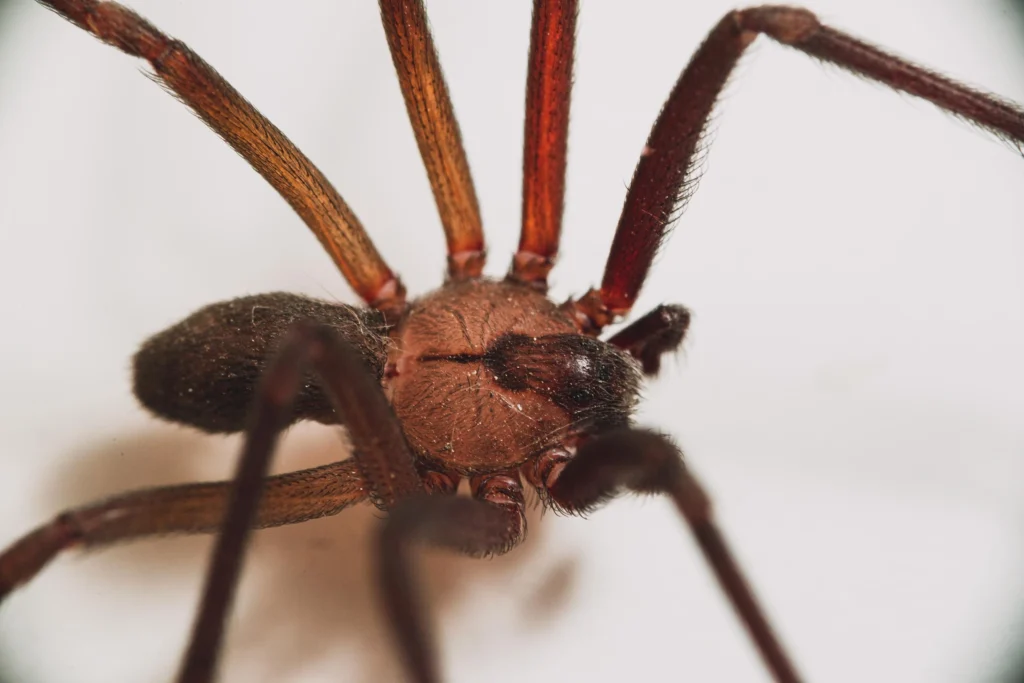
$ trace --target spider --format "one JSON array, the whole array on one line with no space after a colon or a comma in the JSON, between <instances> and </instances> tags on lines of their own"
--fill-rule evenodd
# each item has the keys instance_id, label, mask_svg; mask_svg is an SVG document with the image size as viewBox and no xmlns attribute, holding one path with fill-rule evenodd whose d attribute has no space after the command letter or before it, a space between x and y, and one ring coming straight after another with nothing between
<instances>
[{"instance_id":1,"label":"spider","mask_svg":"<svg viewBox=\"0 0 1024 683\"><path fill-rule=\"evenodd\" d=\"M460 362L466 359L460 359L458 360L452 359L449 359L454 361L452 362Z\"/></svg>"}]
</instances>

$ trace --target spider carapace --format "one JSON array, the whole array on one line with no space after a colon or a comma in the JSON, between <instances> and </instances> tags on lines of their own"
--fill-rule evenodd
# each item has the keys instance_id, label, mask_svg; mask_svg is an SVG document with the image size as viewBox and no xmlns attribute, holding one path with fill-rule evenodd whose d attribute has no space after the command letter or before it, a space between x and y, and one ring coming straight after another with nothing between
<instances>
[{"instance_id":1,"label":"spider carapace","mask_svg":"<svg viewBox=\"0 0 1024 683\"><path fill-rule=\"evenodd\" d=\"M1024 145L1024 111L1017 105L960 84L820 23L812 13L796 7L766 6L728 12L708 35L684 68L650 133L631 181L600 286L561 305L547 299L547 276L559 253L577 0L534 0L527 86L521 238L506 281L481 278L486 252L475 190L421 0L379 0L384 30L447 240L447 284L412 303L347 203L308 158L196 54L118 3L95 0L40 0L43 4L123 52L147 60L156 78L237 151L277 190L315 234L368 309L273 293L210 305L146 342L135 357L135 395L158 416L210 432L246 432L236 479L132 492L65 512L0 553L0 598L29 580L63 550L171 533L220 533L180 681L194 683L212 679L249 531L332 515L357 502L370 501L388 512L375 549L380 597L411 679L424 683L440 680L438 661L411 572L410 541L422 541L476 556L507 552L525 537L523 482L537 489L544 504L565 512L584 512L624 489L670 496L775 679L783 683L799 679L715 524L706 494L684 466L681 451L667 436L631 424L642 375L658 374L661 355L680 347L690 318L683 306L661 305L604 341L597 339L607 325L630 314L663 238L697 185L704 131L719 95L742 54L759 34L886 86L924 99L1019 147ZM268 463L281 429L302 418L345 425L352 443L352 458L316 468L267 478ZM453 496L461 479L468 479L470 497Z\"/></svg>"},{"instance_id":2,"label":"spider carapace","mask_svg":"<svg viewBox=\"0 0 1024 683\"><path fill-rule=\"evenodd\" d=\"M414 450L430 461L463 474L482 474L524 466L531 483L539 483L530 475L530 459L552 449L566 447L581 434L626 426L637 398L640 381L639 365L626 353L609 344L579 333L572 317L533 289L512 283L477 280L448 286L414 303L399 329L385 376L385 390Z\"/></svg>"}]
</instances>

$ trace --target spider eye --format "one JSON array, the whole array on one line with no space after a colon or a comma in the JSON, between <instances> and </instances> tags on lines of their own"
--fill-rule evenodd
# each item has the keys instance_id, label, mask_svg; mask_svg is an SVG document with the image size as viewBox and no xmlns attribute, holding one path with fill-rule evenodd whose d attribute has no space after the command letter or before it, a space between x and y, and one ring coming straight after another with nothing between
<instances>
[{"instance_id":1,"label":"spider eye","mask_svg":"<svg viewBox=\"0 0 1024 683\"><path fill-rule=\"evenodd\" d=\"M568 395L571 402L579 407L583 407L589 404L594 400L594 396L592 392L586 389L581 388L571 390Z\"/></svg>"},{"instance_id":2,"label":"spider eye","mask_svg":"<svg viewBox=\"0 0 1024 683\"><path fill-rule=\"evenodd\" d=\"M628 356L604 342L577 334L561 334L532 337L520 334L505 334L493 342L484 355L484 362L502 388L514 391L529 391L545 396L574 415L586 411L589 419L595 420L628 415L635 403L640 376Z\"/></svg>"}]
</instances>

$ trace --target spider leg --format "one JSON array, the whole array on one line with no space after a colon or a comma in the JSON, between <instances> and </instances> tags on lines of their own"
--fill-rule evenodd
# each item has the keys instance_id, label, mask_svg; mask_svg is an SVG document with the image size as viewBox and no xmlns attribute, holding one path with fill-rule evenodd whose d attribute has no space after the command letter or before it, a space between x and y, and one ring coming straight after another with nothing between
<instances>
[{"instance_id":1,"label":"spider leg","mask_svg":"<svg viewBox=\"0 0 1024 683\"><path fill-rule=\"evenodd\" d=\"M555 505L569 512L585 512L603 503L622 489L629 489L641 493L663 493L669 496L690 527L702 551L721 585L756 644L766 664L778 683L794 683L800 680L793 665L776 636L714 521L708 495L684 466L680 449L665 436L645 430L623 430L587 440L571 460L553 459L549 471L541 473L539 480L545 482L547 494Z\"/></svg>"},{"instance_id":2,"label":"spider leg","mask_svg":"<svg viewBox=\"0 0 1024 683\"><path fill-rule=\"evenodd\" d=\"M681 305L663 305L655 308L608 339L608 343L627 351L641 362L645 374L649 376L657 375L660 369L662 355L676 350L682 343L689 326L691 317L690 312Z\"/></svg>"},{"instance_id":3,"label":"spider leg","mask_svg":"<svg viewBox=\"0 0 1024 683\"><path fill-rule=\"evenodd\" d=\"M428 24L422 0L379 0L381 17L407 109L445 232L448 252L448 275L454 279L480 277L485 260L485 248L479 207L458 125Z\"/></svg>"},{"instance_id":4,"label":"spider leg","mask_svg":"<svg viewBox=\"0 0 1024 683\"><path fill-rule=\"evenodd\" d=\"M380 507L391 508L399 501L425 491L401 429L377 381L367 370L358 352L341 340L330 327L296 324L276 357L268 367L257 391L254 407L231 493L231 501L224 519L207 576L198 616L178 680L182 683L205 683L213 679L224 631L224 623L234 595L245 549L256 515L269 462L281 430L290 422L290 410L308 365L322 381L342 423L347 427L353 446L353 460L372 501Z\"/></svg>"},{"instance_id":5,"label":"spider leg","mask_svg":"<svg viewBox=\"0 0 1024 683\"><path fill-rule=\"evenodd\" d=\"M513 260L511 277L546 290L546 279L557 255L563 215L567 143L576 23L578 8L578 0L534 0L527 82L526 115L523 169L522 224L519 246Z\"/></svg>"},{"instance_id":6,"label":"spider leg","mask_svg":"<svg viewBox=\"0 0 1024 683\"><path fill-rule=\"evenodd\" d=\"M98 0L39 0L43 4L107 43L130 55L146 59L152 66L157 80L169 89L230 145L281 194L318 238L357 293L375 308L395 312L404 307L404 288L380 256L358 219L331 184L306 156L211 67L182 43L166 36L135 13L119 4Z\"/></svg>"},{"instance_id":7,"label":"spider leg","mask_svg":"<svg viewBox=\"0 0 1024 683\"><path fill-rule=\"evenodd\" d=\"M29 533L0 554L0 602L14 589L30 580L62 551L77 546L94 547L156 535L214 533L219 531L227 505L231 482L213 482L139 490L64 512L49 523ZM367 498L368 492L352 458L341 462L267 478L255 523L257 529L297 523L332 515Z\"/></svg>"},{"instance_id":8,"label":"spider leg","mask_svg":"<svg viewBox=\"0 0 1024 683\"><path fill-rule=\"evenodd\" d=\"M472 478L470 484L473 498L428 496L418 496L402 502L390 512L379 537L378 555L381 596L411 679L417 683L436 683L441 680L433 641L426 623L424 606L413 577L413 562L407 551L411 542L420 541L473 556L504 554L525 538L526 526L523 491L517 476L498 474Z\"/></svg>"},{"instance_id":9,"label":"spider leg","mask_svg":"<svg viewBox=\"0 0 1024 683\"><path fill-rule=\"evenodd\" d=\"M1024 111L1017 105L958 83L820 23L810 11L792 7L766 6L730 12L714 27L682 72L651 131L629 187L599 290L591 290L576 303L577 314L590 328L598 331L618 316L626 315L634 304L654 258L674 219L679 216L696 187L699 174L703 134L715 103L742 53L758 34L765 34L778 42L899 91L920 97L1024 150Z\"/></svg>"}]
</instances>

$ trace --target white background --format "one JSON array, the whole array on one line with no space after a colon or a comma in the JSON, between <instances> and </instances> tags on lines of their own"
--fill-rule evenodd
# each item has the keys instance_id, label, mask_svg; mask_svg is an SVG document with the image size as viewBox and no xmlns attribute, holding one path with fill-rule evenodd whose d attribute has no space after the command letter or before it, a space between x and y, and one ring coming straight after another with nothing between
<instances>
[{"instance_id":1,"label":"white background","mask_svg":"<svg viewBox=\"0 0 1024 683\"><path fill-rule=\"evenodd\" d=\"M707 174L644 290L638 312L665 301L690 305L696 316L686 348L648 388L639 420L676 436L717 500L721 519L803 673L815 681L992 681L1024 640L1022 554L1024 447L1024 161L1012 149L945 115L760 39L720 106ZM278 289L353 302L351 292L303 224L259 177L179 104L138 73L141 66L26 0L12 0L0 40L0 544L6 544L64 508L132 487L221 477L230 472L238 443L159 423L137 408L129 390L129 357L142 340L207 302ZM670 506L657 499L619 502L585 520L532 516L531 539L512 555L490 563L430 555L426 575L449 681L764 681L761 665ZM318 163L353 207L414 295L439 284L444 262L442 235L372 2L134 0L133 7L204 56ZM173 676L195 605L210 540L182 538L63 558L0 609L0 670L16 682L167 681ZM580 21L563 258L553 276L558 300L598 282L628 180L653 118L688 56L730 3L588 0ZM329 520L260 533L250 556L222 677L226 681L395 681L402 676L376 611L366 558L375 513L362 507ZM529 3L431 0L428 5L483 208L494 276L504 272L517 238ZM834 24L976 84L1024 102L1024 46L1018 17L1000 0L820 0L811 7ZM294 470L344 456L331 429L294 429L276 466Z\"/></svg>"}]
</instances>

